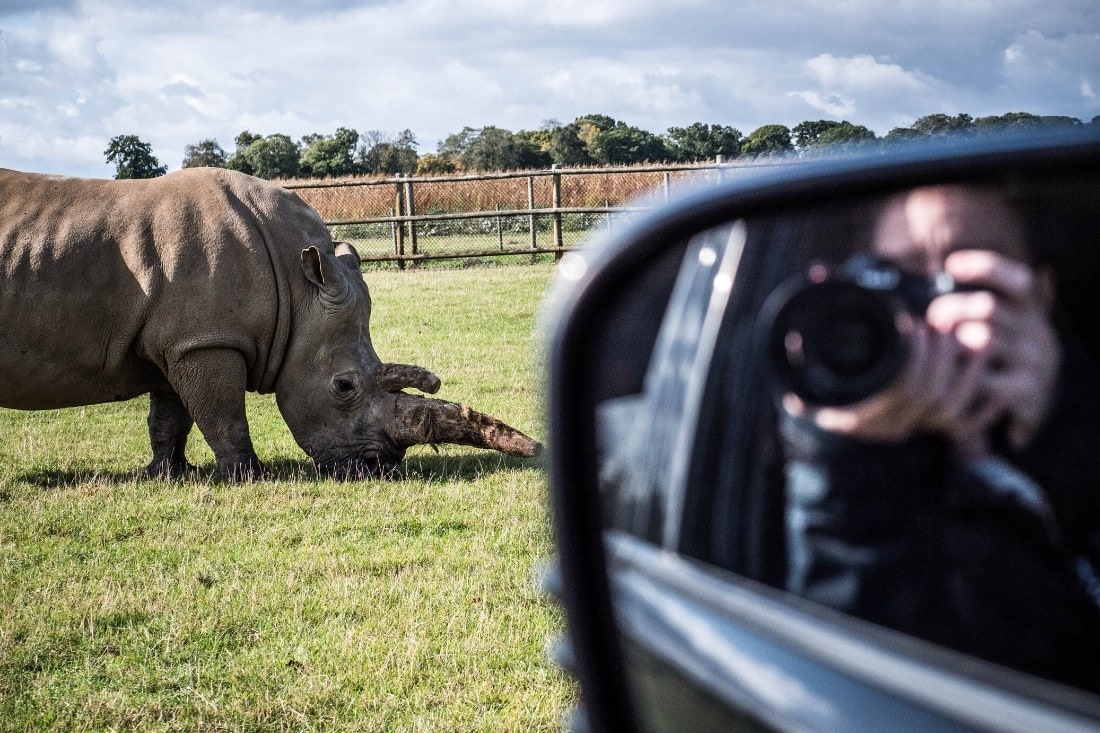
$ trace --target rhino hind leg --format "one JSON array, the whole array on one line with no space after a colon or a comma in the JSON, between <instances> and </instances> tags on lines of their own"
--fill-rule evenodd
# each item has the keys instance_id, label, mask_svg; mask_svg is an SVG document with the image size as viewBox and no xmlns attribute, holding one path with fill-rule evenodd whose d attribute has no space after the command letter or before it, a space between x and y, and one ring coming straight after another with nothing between
<instances>
[{"instance_id":1,"label":"rhino hind leg","mask_svg":"<svg viewBox=\"0 0 1100 733\"><path fill-rule=\"evenodd\" d=\"M186 461L185 450L187 439L194 422L177 394L168 386L151 390L148 418L148 427L153 456L152 460L145 470L148 475L155 478L176 479L196 468Z\"/></svg>"},{"instance_id":2,"label":"rhino hind leg","mask_svg":"<svg viewBox=\"0 0 1100 733\"><path fill-rule=\"evenodd\" d=\"M223 479L234 481L263 479L269 477L269 473L255 454L250 436L245 407L245 394L247 377L246 364L242 353L232 349L209 348L193 350L182 355L177 362L169 367L169 379L179 396L187 412L193 419L216 457L220 474Z\"/></svg>"}]
</instances>

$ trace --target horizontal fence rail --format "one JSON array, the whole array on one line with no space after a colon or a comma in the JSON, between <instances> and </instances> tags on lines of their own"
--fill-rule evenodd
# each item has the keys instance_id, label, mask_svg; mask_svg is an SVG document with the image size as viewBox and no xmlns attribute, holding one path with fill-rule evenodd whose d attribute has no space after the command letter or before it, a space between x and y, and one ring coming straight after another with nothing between
<instances>
[{"instance_id":1,"label":"horizontal fence rail","mask_svg":"<svg viewBox=\"0 0 1100 733\"><path fill-rule=\"evenodd\" d=\"M579 245L591 232L612 227L674 195L677 188L715 183L768 166L793 164L789 162L726 163L720 160L708 164L561 169L445 176L283 182L283 186L294 191L317 210L337 240L353 243L365 262L392 263L401 269L431 260L458 260L484 258L559 258L562 253Z\"/></svg>"}]
</instances>

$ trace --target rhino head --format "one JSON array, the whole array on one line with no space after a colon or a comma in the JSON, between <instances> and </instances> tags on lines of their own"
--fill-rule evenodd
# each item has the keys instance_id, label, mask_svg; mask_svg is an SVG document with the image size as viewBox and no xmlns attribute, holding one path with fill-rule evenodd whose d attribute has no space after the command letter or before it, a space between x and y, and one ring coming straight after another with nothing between
<instances>
[{"instance_id":1,"label":"rhino head","mask_svg":"<svg viewBox=\"0 0 1100 733\"><path fill-rule=\"evenodd\" d=\"M407 388L434 394L440 387L440 379L421 366L383 363L373 347L369 330L371 299L360 270L360 259L350 244L338 243L333 255L314 247L302 250L302 266L307 287L294 309L295 317L285 359L275 387L277 404L296 441L311 458L320 473L340 478L386 475L398 465L410 445L450 443L493 449L515 456L532 457L539 454L542 445L500 421L459 404L406 393Z\"/></svg>"}]
</instances>

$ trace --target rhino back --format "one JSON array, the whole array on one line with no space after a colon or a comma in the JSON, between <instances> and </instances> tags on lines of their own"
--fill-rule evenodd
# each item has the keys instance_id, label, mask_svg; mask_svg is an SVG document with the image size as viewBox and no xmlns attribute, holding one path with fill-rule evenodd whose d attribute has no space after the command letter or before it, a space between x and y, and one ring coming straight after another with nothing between
<instances>
[{"instance_id":1,"label":"rhino back","mask_svg":"<svg viewBox=\"0 0 1100 733\"><path fill-rule=\"evenodd\" d=\"M147 181L114 181L61 178L0 171L0 406L40 409L125 399L147 391L162 379L167 364L190 348L236 348L244 354L250 369L250 388L260 388L285 340L289 296L278 291L287 287L284 271L296 238L279 227L311 218L297 197L250 177L209 169L194 169Z\"/></svg>"}]
</instances>

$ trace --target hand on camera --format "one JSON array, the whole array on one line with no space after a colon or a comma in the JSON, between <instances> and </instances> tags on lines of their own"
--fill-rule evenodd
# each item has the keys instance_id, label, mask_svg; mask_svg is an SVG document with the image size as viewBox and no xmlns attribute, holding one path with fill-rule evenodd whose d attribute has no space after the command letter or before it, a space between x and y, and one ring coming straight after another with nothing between
<instances>
[{"instance_id":1,"label":"hand on camera","mask_svg":"<svg viewBox=\"0 0 1100 733\"><path fill-rule=\"evenodd\" d=\"M1008 419L1008 437L1019 447L1025 446L1050 407L1061 357L1059 344L1049 317L1053 286L1045 273L1037 273L1027 265L986 250L960 250L947 256L943 269L967 290L945 294L932 301L924 320L913 319L907 324L909 356L903 371L890 387L852 406L814 407L790 393L783 398L784 407L792 414L812 419L819 428L869 442L900 443L919 433L939 433L950 438L962 458L977 458L989 452L988 437L991 428L1002 420Z\"/></svg>"}]
</instances>

